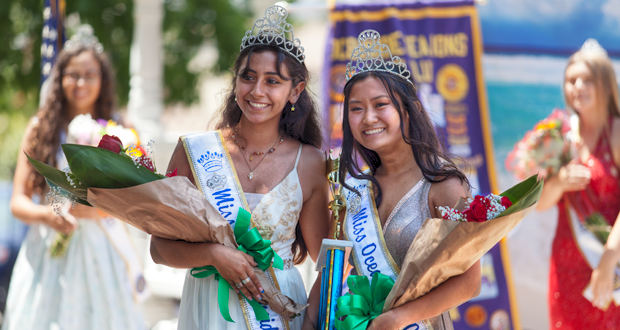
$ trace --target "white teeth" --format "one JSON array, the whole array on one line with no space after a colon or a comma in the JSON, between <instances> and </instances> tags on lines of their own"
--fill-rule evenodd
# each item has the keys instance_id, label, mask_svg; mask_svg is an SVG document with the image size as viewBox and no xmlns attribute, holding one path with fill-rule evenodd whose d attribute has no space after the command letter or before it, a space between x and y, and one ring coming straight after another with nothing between
<instances>
[{"instance_id":1,"label":"white teeth","mask_svg":"<svg viewBox=\"0 0 620 330\"><path fill-rule=\"evenodd\" d=\"M385 130L385 128L378 128L376 129L364 131L364 134L369 135L376 134L381 132Z\"/></svg>"},{"instance_id":2,"label":"white teeth","mask_svg":"<svg viewBox=\"0 0 620 330\"><path fill-rule=\"evenodd\" d=\"M264 108L268 106L268 104L264 104L260 103L249 102L249 103L252 107L259 108Z\"/></svg>"}]
</instances>

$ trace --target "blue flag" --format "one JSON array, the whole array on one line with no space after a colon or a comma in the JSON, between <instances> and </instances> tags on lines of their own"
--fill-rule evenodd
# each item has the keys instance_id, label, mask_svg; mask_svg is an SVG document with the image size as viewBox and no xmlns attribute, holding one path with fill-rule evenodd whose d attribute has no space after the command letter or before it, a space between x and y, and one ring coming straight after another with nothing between
<instances>
[{"instance_id":1,"label":"blue flag","mask_svg":"<svg viewBox=\"0 0 620 330\"><path fill-rule=\"evenodd\" d=\"M42 40L41 51L41 82L42 87L51 73L58 54L62 49L65 39L63 23L64 23L65 9L65 0L44 0Z\"/></svg>"}]
</instances>

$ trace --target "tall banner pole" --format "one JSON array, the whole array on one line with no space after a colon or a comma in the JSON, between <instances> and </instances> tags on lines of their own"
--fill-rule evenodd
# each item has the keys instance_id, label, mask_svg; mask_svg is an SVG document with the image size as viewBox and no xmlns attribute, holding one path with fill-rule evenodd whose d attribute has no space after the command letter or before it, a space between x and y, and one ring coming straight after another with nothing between
<instances>
[{"instance_id":1,"label":"tall banner pole","mask_svg":"<svg viewBox=\"0 0 620 330\"><path fill-rule=\"evenodd\" d=\"M475 195L497 192L489 114L481 63L482 49L482 39L477 12L472 0L446 1L388 5L336 5L330 13L331 29L326 49L324 80L326 100L324 118L330 148L338 150L342 141L342 109L345 68L353 50L358 45L357 37L362 30L372 29L381 33L381 41L388 45L393 55L405 60L413 76L420 99L432 119L438 134L443 140L447 152L455 156L455 161L468 176ZM482 270L482 287L480 295L450 312L456 330L475 329L521 329L510 274L506 242L502 241L481 258Z\"/></svg>"}]
</instances>

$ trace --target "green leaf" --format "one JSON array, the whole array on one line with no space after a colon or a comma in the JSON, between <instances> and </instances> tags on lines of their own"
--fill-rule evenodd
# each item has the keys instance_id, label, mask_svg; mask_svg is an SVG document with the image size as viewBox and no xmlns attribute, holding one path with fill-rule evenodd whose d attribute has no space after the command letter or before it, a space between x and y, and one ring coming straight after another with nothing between
<instances>
[{"instance_id":1,"label":"green leaf","mask_svg":"<svg viewBox=\"0 0 620 330\"><path fill-rule=\"evenodd\" d=\"M535 204L539 199L543 188L544 180L538 181L537 175L534 175L529 178L516 185L500 194L500 196L505 196L509 198L513 205L499 215L497 217L508 215L522 210Z\"/></svg>"},{"instance_id":2,"label":"green leaf","mask_svg":"<svg viewBox=\"0 0 620 330\"><path fill-rule=\"evenodd\" d=\"M87 200L87 187L77 177L70 173L66 173L53 167L32 158L26 154L29 161L38 172L45 177L48 181L53 183L80 199ZM72 183L68 180L70 179L74 182Z\"/></svg>"},{"instance_id":3,"label":"green leaf","mask_svg":"<svg viewBox=\"0 0 620 330\"><path fill-rule=\"evenodd\" d=\"M78 197L59 186L57 185L53 182L46 178L47 183L50 188L55 190L62 196L70 199L73 200L78 203L81 204L92 207L92 205L86 200Z\"/></svg>"},{"instance_id":4,"label":"green leaf","mask_svg":"<svg viewBox=\"0 0 620 330\"><path fill-rule=\"evenodd\" d=\"M104 188L109 189L130 187L146 183L165 178L165 176L154 173L145 167L136 165L128 155L115 153L105 149L88 146L72 144L63 144L62 148L66 156L72 172L81 182L88 187Z\"/></svg>"}]
</instances>

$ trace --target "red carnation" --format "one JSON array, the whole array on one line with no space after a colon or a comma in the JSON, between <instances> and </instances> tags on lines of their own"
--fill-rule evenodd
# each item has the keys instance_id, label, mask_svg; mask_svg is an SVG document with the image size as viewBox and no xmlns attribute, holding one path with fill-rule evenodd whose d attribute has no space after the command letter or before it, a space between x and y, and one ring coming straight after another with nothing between
<instances>
[{"instance_id":1,"label":"red carnation","mask_svg":"<svg viewBox=\"0 0 620 330\"><path fill-rule=\"evenodd\" d=\"M487 206L484 205L483 201L476 198L471 203L468 209L463 212L469 222L483 222L487 220Z\"/></svg>"},{"instance_id":2,"label":"red carnation","mask_svg":"<svg viewBox=\"0 0 620 330\"><path fill-rule=\"evenodd\" d=\"M505 207L506 209L513 205L511 201L510 201L508 197L504 196L501 199L501 205Z\"/></svg>"},{"instance_id":3,"label":"red carnation","mask_svg":"<svg viewBox=\"0 0 620 330\"><path fill-rule=\"evenodd\" d=\"M123 145L121 140L118 137L105 134L102 138L99 143L97 147L105 149L111 151L115 153L120 153Z\"/></svg>"}]
</instances>

